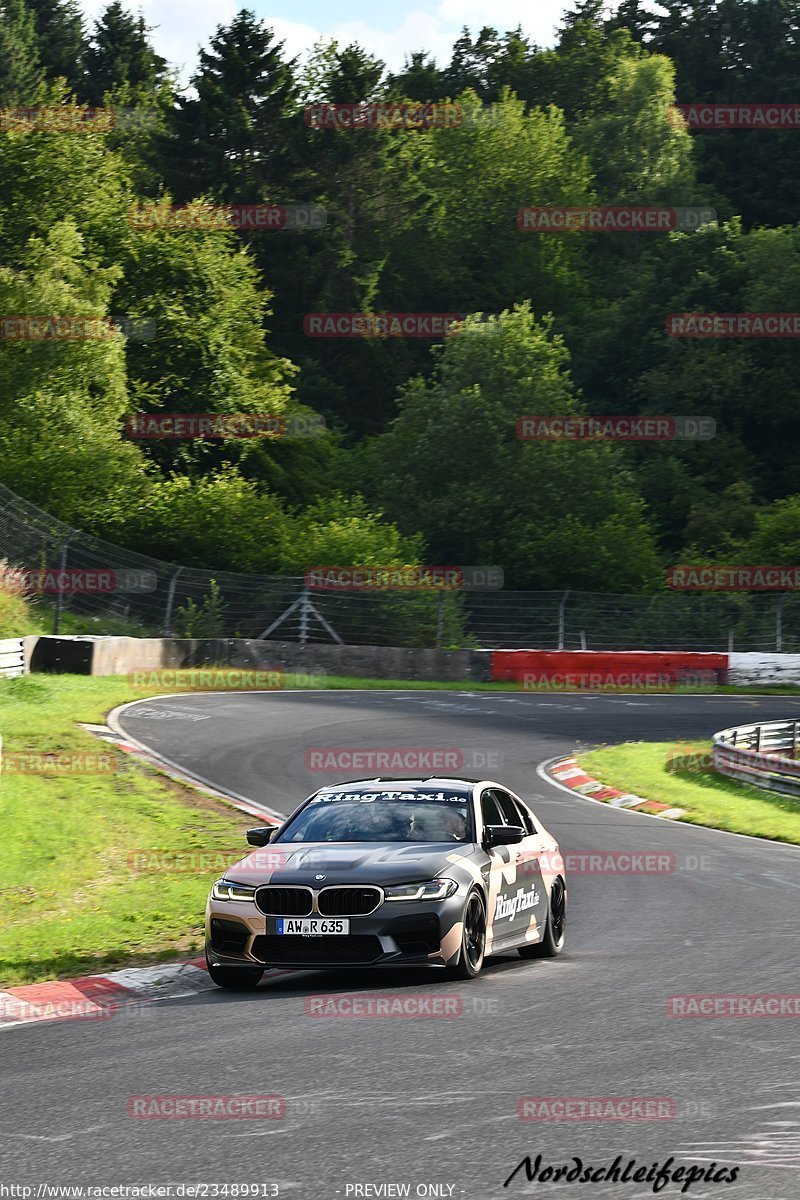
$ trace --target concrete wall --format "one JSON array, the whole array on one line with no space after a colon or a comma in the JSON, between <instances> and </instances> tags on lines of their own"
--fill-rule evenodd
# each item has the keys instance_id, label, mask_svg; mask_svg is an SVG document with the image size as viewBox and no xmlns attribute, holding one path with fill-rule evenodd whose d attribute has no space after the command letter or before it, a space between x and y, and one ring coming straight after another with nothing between
<instances>
[{"instance_id":1,"label":"concrete wall","mask_svg":"<svg viewBox=\"0 0 800 1200\"><path fill-rule=\"evenodd\" d=\"M749 652L737 653L729 654L729 683L734 684L779 684L800 685L800 654L790 654Z\"/></svg>"},{"instance_id":2,"label":"concrete wall","mask_svg":"<svg viewBox=\"0 0 800 1200\"><path fill-rule=\"evenodd\" d=\"M800 685L800 655L759 653L707 654L680 655L651 652L456 651L369 646L349 646L243 639L213 640L78 636L67 637L37 636L24 638L25 663L28 670L100 675L123 675L132 670L218 666L305 673L311 675L347 675L359 677L451 682L522 678L523 669L573 672L653 670L673 672L678 683L686 670L695 675L707 673L709 682L726 680L731 684Z\"/></svg>"},{"instance_id":3,"label":"concrete wall","mask_svg":"<svg viewBox=\"0 0 800 1200\"><path fill-rule=\"evenodd\" d=\"M220 665L263 670L272 669L318 675L350 675L359 677L435 681L489 680L491 651L444 651L390 647L322 645L243 639L141 639L125 637L43 637L28 639L27 658L29 670L100 675L121 675L133 670L156 670Z\"/></svg>"}]
</instances>

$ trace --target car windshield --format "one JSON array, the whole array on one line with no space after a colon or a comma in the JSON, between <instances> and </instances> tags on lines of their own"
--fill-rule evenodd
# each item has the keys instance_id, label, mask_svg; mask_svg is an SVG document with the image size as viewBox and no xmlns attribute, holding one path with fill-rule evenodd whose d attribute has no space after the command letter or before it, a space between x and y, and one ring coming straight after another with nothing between
<instances>
[{"instance_id":1,"label":"car windshield","mask_svg":"<svg viewBox=\"0 0 800 1200\"><path fill-rule=\"evenodd\" d=\"M334 793L317 795L306 805L274 841L279 842L392 842L462 843L472 841L472 821L469 796L439 792L427 793L365 792L361 793Z\"/></svg>"}]
</instances>

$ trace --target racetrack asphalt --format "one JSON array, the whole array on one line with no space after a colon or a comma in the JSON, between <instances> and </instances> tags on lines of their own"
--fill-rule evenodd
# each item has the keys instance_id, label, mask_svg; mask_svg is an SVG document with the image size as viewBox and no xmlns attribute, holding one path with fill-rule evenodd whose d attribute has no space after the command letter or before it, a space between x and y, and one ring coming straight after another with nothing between
<instances>
[{"instance_id":1,"label":"racetrack asphalt","mask_svg":"<svg viewBox=\"0 0 800 1200\"><path fill-rule=\"evenodd\" d=\"M656 851L675 855L675 869L663 874L570 872L566 951L557 960L490 959L476 981L452 983L431 972L288 973L266 981L252 994L210 993L147 1005L134 1017L21 1026L0 1034L0 1185L108 1185L185 1184L265 1184L260 1193L315 1200L402 1195L482 1199L504 1196L637 1200L654 1195L652 1182L527 1182L524 1169L502 1186L526 1154L546 1165L610 1166L617 1155L641 1165L740 1167L736 1182L669 1183L658 1195L746 1200L795 1200L800 1194L800 1018L678 1018L668 1015L667 998L681 994L798 994L800 849L611 809L566 792L536 776L540 762L608 741L698 739L729 725L800 715L800 697L519 695L460 692L335 692L247 695L197 694L136 702L118 715L124 733L198 776L283 814L323 783L382 772L357 770L326 774L306 769L310 751L334 748L441 748L464 751L467 776L496 778L521 794L571 858L598 852ZM129 1096L226 1094L284 1095L287 1115L280 1120L136 1119L128 1115ZM672 1101L670 1120L525 1122L517 1114L521 1097L657 1097ZM307 1016L303 1000L321 993L363 997L377 993L460 997L464 1013L455 1018L323 1018Z\"/></svg>"}]
</instances>

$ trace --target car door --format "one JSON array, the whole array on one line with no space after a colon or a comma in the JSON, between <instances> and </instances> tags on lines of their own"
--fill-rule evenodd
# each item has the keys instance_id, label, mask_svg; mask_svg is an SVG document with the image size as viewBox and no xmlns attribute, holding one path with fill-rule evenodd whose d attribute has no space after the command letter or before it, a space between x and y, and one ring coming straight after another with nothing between
<instances>
[{"instance_id":1,"label":"car door","mask_svg":"<svg viewBox=\"0 0 800 1200\"><path fill-rule=\"evenodd\" d=\"M487 787L481 795L481 813L485 825L498 824L523 827L525 835L520 843L493 847L488 852L491 860L488 921L490 937L489 944L497 950L540 940L545 927L547 905L540 864L541 844L531 813L521 801L506 790L496 787Z\"/></svg>"}]
</instances>

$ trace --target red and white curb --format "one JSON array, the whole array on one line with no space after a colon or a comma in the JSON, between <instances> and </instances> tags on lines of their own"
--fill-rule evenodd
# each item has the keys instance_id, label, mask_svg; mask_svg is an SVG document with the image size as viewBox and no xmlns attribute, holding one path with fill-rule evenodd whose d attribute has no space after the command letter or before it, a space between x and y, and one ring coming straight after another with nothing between
<instances>
[{"instance_id":1,"label":"red and white curb","mask_svg":"<svg viewBox=\"0 0 800 1200\"><path fill-rule=\"evenodd\" d=\"M683 815L684 810L656 801L646 799L633 793L623 792L603 784L589 775L578 763L576 758L572 756L551 764L546 772L563 786L588 798L609 804L613 807L644 812L664 818L674 819Z\"/></svg>"},{"instance_id":2,"label":"red and white curb","mask_svg":"<svg viewBox=\"0 0 800 1200\"><path fill-rule=\"evenodd\" d=\"M142 1011L150 1001L189 997L205 992L218 990L207 973L204 957L192 960L123 969L112 973L12 987L0 992L0 1030L41 1022L85 1021L153 1015ZM278 970L265 971L265 980L286 973Z\"/></svg>"}]
</instances>

